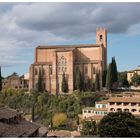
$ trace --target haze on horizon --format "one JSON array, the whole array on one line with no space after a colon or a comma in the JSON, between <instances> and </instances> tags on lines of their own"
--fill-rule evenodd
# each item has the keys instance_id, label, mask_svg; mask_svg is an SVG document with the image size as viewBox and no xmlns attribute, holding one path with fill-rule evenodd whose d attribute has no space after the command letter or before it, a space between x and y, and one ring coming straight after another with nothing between
<instances>
[{"instance_id":1,"label":"haze on horizon","mask_svg":"<svg viewBox=\"0 0 140 140\"><path fill-rule=\"evenodd\" d=\"M92 2L94 3L0 3L0 18L1 16L0 25L0 64L2 68L2 75L7 76L15 72L21 75L27 73L29 69L30 64L34 63L34 54L35 48L39 45L48 44L52 45L69 44L87 44L96 43L95 32L97 27L105 27L108 31L108 64L111 60L111 56L115 56L117 64L118 71L122 71L134 69L140 64L139 62L140 56L139 54L140 50L140 3L98 3Z\"/></svg>"}]
</instances>

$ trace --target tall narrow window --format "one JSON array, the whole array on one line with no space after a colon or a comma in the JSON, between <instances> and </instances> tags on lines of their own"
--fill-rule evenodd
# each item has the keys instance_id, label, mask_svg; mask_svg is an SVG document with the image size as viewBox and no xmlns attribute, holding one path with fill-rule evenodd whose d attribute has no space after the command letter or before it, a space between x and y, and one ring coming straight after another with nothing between
<instances>
[{"instance_id":1,"label":"tall narrow window","mask_svg":"<svg viewBox=\"0 0 140 140\"><path fill-rule=\"evenodd\" d=\"M96 74L95 66L93 66L93 74Z\"/></svg>"},{"instance_id":2,"label":"tall narrow window","mask_svg":"<svg viewBox=\"0 0 140 140\"><path fill-rule=\"evenodd\" d=\"M51 76L52 74L52 65L49 65L49 72Z\"/></svg>"},{"instance_id":3,"label":"tall narrow window","mask_svg":"<svg viewBox=\"0 0 140 140\"><path fill-rule=\"evenodd\" d=\"M88 72L88 67L86 65L85 70L85 74L89 73Z\"/></svg>"},{"instance_id":4,"label":"tall narrow window","mask_svg":"<svg viewBox=\"0 0 140 140\"><path fill-rule=\"evenodd\" d=\"M35 68L35 75L39 74L38 73L37 68Z\"/></svg>"},{"instance_id":5,"label":"tall narrow window","mask_svg":"<svg viewBox=\"0 0 140 140\"><path fill-rule=\"evenodd\" d=\"M102 42L103 38L101 34L100 37L100 42Z\"/></svg>"},{"instance_id":6,"label":"tall narrow window","mask_svg":"<svg viewBox=\"0 0 140 140\"><path fill-rule=\"evenodd\" d=\"M62 72L62 73L67 71L67 61L65 57L63 56L59 59L58 64L58 72Z\"/></svg>"}]
</instances>

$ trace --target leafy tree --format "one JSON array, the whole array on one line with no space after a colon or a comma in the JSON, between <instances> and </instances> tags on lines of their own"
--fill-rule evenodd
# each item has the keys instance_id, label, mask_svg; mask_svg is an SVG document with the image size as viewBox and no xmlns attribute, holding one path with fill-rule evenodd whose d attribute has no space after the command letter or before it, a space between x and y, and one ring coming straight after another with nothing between
<instances>
[{"instance_id":1,"label":"leafy tree","mask_svg":"<svg viewBox=\"0 0 140 140\"><path fill-rule=\"evenodd\" d=\"M61 89L62 87L62 92L66 93L67 91L68 93L68 83L65 76L65 73L63 73L62 77L63 75L62 80L62 86Z\"/></svg>"},{"instance_id":2,"label":"leafy tree","mask_svg":"<svg viewBox=\"0 0 140 140\"><path fill-rule=\"evenodd\" d=\"M2 81L1 70L1 66L0 68L0 92L2 89Z\"/></svg>"},{"instance_id":3,"label":"leafy tree","mask_svg":"<svg viewBox=\"0 0 140 140\"><path fill-rule=\"evenodd\" d=\"M99 125L99 133L101 137L139 137L140 135L140 119L137 118L130 113L128 112L114 112L116 113L112 112L114 113L110 113L102 119Z\"/></svg>"},{"instance_id":4,"label":"leafy tree","mask_svg":"<svg viewBox=\"0 0 140 140\"><path fill-rule=\"evenodd\" d=\"M83 79L80 71L78 67L76 70L76 75L75 84L75 88L81 90L79 91L83 90Z\"/></svg>"},{"instance_id":5,"label":"leafy tree","mask_svg":"<svg viewBox=\"0 0 140 140\"><path fill-rule=\"evenodd\" d=\"M99 74L97 72L95 79L95 90L98 91L100 90L100 83Z\"/></svg>"},{"instance_id":6,"label":"leafy tree","mask_svg":"<svg viewBox=\"0 0 140 140\"><path fill-rule=\"evenodd\" d=\"M67 122L67 115L64 113L56 113L53 117L52 119L53 127L56 127L65 126Z\"/></svg>"},{"instance_id":7,"label":"leafy tree","mask_svg":"<svg viewBox=\"0 0 140 140\"><path fill-rule=\"evenodd\" d=\"M102 82L102 86L105 87L106 85L106 80L107 70L105 70L103 71Z\"/></svg>"},{"instance_id":8,"label":"leafy tree","mask_svg":"<svg viewBox=\"0 0 140 140\"><path fill-rule=\"evenodd\" d=\"M106 79L106 87L108 90L112 89L112 83L113 85L112 76L112 63L110 63L108 67Z\"/></svg>"},{"instance_id":9,"label":"leafy tree","mask_svg":"<svg viewBox=\"0 0 140 140\"><path fill-rule=\"evenodd\" d=\"M88 121L84 121L82 122L82 126L81 135L86 136L93 136L97 134L97 129L96 122L92 120Z\"/></svg>"},{"instance_id":10,"label":"leafy tree","mask_svg":"<svg viewBox=\"0 0 140 140\"><path fill-rule=\"evenodd\" d=\"M40 93L41 92L43 91L43 87L41 86L43 86L42 79L42 72L40 67L39 69L39 73L38 78L37 89Z\"/></svg>"},{"instance_id":11,"label":"leafy tree","mask_svg":"<svg viewBox=\"0 0 140 140\"><path fill-rule=\"evenodd\" d=\"M131 79L132 84L135 86L136 86L140 85L140 75L139 75L136 73L134 73L133 77Z\"/></svg>"},{"instance_id":12,"label":"leafy tree","mask_svg":"<svg viewBox=\"0 0 140 140\"><path fill-rule=\"evenodd\" d=\"M129 84L127 78L127 72L120 72L118 73L118 77L119 85L122 87L129 87Z\"/></svg>"}]
</instances>

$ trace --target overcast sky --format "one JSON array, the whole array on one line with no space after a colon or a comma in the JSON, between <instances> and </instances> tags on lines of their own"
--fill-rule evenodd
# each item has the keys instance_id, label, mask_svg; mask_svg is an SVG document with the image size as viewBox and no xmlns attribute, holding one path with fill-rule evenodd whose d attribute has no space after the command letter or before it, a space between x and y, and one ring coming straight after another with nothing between
<instances>
[{"instance_id":1,"label":"overcast sky","mask_svg":"<svg viewBox=\"0 0 140 140\"><path fill-rule=\"evenodd\" d=\"M111 57L115 55L117 63L119 72L120 71L133 69L139 65L140 65L140 12L140 3L0 3L0 64L2 67L2 75L6 76L14 72L21 74L28 72L30 64L34 62L34 50L38 45L45 44L67 44L96 43L95 35L95 31L97 27L103 27L107 28L108 32L108 62L110 62Z\"/></svg>"}]
</instances>

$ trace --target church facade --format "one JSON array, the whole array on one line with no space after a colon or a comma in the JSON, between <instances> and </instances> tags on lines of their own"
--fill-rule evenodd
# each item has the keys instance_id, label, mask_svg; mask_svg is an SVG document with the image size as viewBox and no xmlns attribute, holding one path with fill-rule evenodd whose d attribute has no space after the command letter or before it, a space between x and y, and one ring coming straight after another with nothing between
<instances>
[{"instance_id":1,"label":"church facade","mask_svg":"<svg viewBox=\"0 0 140 140\"><path fill-rule=\"evenodd\" d=\"M102 84L102 74L103 70L105 70L107 66L107 30L104 28L97 28L96 31L96 44L88 44L72 45L68 45L42 46L38 46L35 51L35 60L33 64L31 64L29 72L29 90L37 88L38 79L39 77L39 72L41 68L42 73L41 77L42 79L43 89L49 92L50 93L56 94L61 94L62 92L61 86L62 84L62 76L64 72L68 83L68 92L70 93L74 90L75 84L76 70L79 69L81 73L84 78L84 82L85 84L89 78L91 81L95 81L96 73L99 73L100 81L101 86Z\"/></svg>"}]
</instances>

